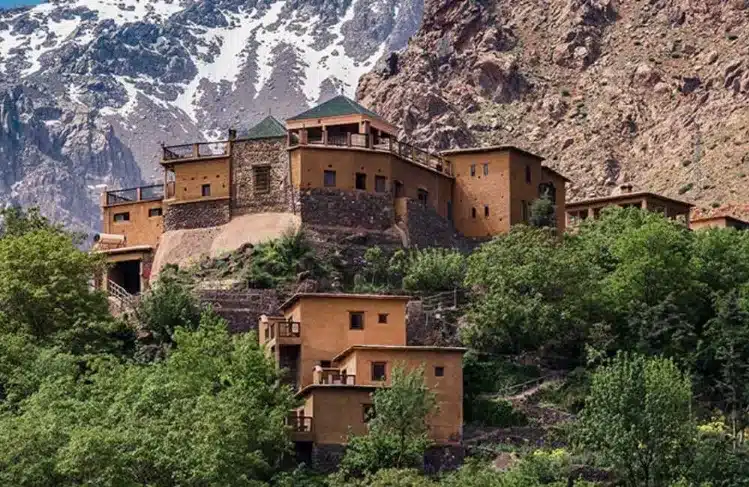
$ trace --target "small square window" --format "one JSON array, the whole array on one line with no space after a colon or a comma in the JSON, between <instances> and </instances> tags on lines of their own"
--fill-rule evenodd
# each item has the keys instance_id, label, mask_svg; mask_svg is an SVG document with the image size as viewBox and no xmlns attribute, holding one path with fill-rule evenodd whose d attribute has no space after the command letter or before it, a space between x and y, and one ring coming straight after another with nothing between
<instances>
[{"instance_id":1,"label":"small square window","mask_svg":"<svg viewBox=\"0 0 749 487\"><path fill-rule=\"evenodd\" d=\"M356 190L366 190L366 183L367 175L363 173L356 173L355 186Z\"/></svg>"},{"instance_id":2,"label":"small square window","mask_svg":"<svg viewBox=\"0 0 749 487\"><path fill-rule=\"evenodd\" d=\"M364 312L350 312L350 330L363 330L364 326Z\"/></svg>"},{"instance_id":3,"label":"small square window","mask_svg":"<svg viewBox=\"0 0 749 487\"><path fill-rule=\"evenodd\" d=\"M324 173L324 186L327 187L335 187L336 185L336 171L330 170L325 170Z\"/></svg>"},{"instance_id":4,"label":"small square window","mask_svg":"<svg viewBox=\"0 0 749 487\"><path fill-rule=\"evenodd\" d=\"M473 163L470 167L470 175L471 177L475 177L476 173L476 165L474 164Z\"/></svg>"},{"instance_id":5,"label":"small square window","mask_svg":"<svg viewBox=\"0 0 749 487\"><path fill-rule=\"evenodd\" d=\"M386 362L372 362L372 381L386 381Z\"/></svg>"},{"instance_id":6,"label":"small square window","mask_svg":"<svg viewBox=\"0 0 749 487\"><path fill-rule=\"evenodd\" d=\"M375 175L375 191L379 193L383 193L387 191L387 179L386 177L377 175L376 177Z\"/></svg>"},{"instance_id":7,"label":"small square window","mask_svg":"<svg viewBox=\"0 0 749 487\"><path fill-rule=\"evenodd\" d=\"M270 166L253 166L254 180L254 191L257 195L259 193L261 194L270 192L270 183L271 175Z\"/></svg>"},{"instance_id":8,"label":"small square window","mask_svg":"<svg viewBox=\"0 0 749 487\"><path fill-rule=\"evenodd\" d=\"M490 213L489 207L490 206L486 205L484 207L484 215L485 217L489 217Z\"/></svg>"},{"instance_id":9,"label":"small square window","mask_svg":"<svg viewBox=\"0 0 749 487\"><path fill-rule=\"evenodd\" d=\"M444 375L444 367L442 366L437 366L434 368L435 372L435 376L438 377L443 377Z\"/></svg>"},{"instance_id":10,"label":"small square window","mask_svg":"<svg viewBox=\"0 0 749 487\"><path fill-rule=\"evenodd\" d=\"M163 215L163 211L162 208L158 207L159 208L150 208L148 214L149 217L158 217Z\"/></svg>"},{"instance_id":11,"label":"small square window","mask_svg":"<svg viewBox=\"0 0 749 487\"><path fill-rule=\"evenodd\" d=\"M362 404L362 419L364 423L368 423L370 420L374 418L375 414L374 405L372 404Z\"/></svg>"},{"instance_id":12,"label":"small square window","mask_svg":"<svg viewBox=\"0 0 749 487\"><path fill-rule=\"evenodd\" d=\"M201 186L201 194L203 197L207 197L211 196L211 189L210 184L205 184Z\"/></svg>"},{"instance_id":13,"label":"small square window","mask_svg":"<svg viewBox=\"0 0 749 487\"><path fill-rule=\"evenodd\" d=\"M477 215L476 209L474 206L471 210L472 218L474 218L475 219Z\"/></svg>"},{"instance_id":14,"label":"small square window","mask_svg":"<svg viewBox=\"0 0 749 487\"><path fill-rule=\"evenodd\" d=\"M532 174L530 165L526 165L525 169L525 173L526 183L530 184L532 181Z\"/></svg>"},{"instance_id":15,"label":"small square window","mask_svg":"<svg viewBox=\"0 0 749 487\"><path fill-rule=\"evenodd\" d=\"M114 222L123 222L128 221L130 220L130 216L129 212L125 212L123 213L117 213L113 215Z\"/></svg>"},{"instance_id":16,"label":"small square window","mask_svg":"<svg viewBox=\"0 0 749 487\"><path fill-rule=\"evenodd\" d=\"M425 206L428 202L428 193L426 190L422 189L418 189L417 193L418 199Z\"/></svg>"},{"instance_id":17,"label":"small square window","mask_svg":"<svg viewBox=\"0 0 749 487\"><path fill-rule=\"evenodd\" d=\"M331 361L322 360L324 361L320 361L320 366L323 368L331 368Z\"/></svg>"},{"instance_id":18,"label":"small square window","mask_svg":"<svg viewBox=\"0 0 749 487\"><path fill-rule=\"evenodd\" d=\"M488 176L489 172L489 165L488 163L484 163L483 166L483 174L484 176Z\"/></svg>"},{"instance_id":19,"label":"small square window","mask_svg":"<svg viewBox=\"0 0 749 487\"><path fill-rule=\"evenodd\" d=\"M388 321L388 314L384 313L380 313L379 315L378 313L378 323L387 323Z\"/></svg>"}]
</instances>

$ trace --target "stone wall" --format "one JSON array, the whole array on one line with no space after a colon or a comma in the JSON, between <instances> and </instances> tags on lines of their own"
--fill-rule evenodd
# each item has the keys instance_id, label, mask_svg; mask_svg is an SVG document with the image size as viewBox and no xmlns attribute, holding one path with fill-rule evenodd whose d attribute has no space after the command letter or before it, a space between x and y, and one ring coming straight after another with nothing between
<instances>
[{"instance_id":1,"label":"stone wall","mask_svg":"<svg viewBox=\"0 0 749 487\"><path fill-rule=\"evenodd\" d=\"M289 156L287 151L285 138L267 138L269 139L238 140L233 143L231 167L232 175L232 214L239 214L269 212L290 212L292 207L291 199L292 195L289 174ZM254 168L259 166L265 166L270 168L270 191L256 192Z\"/></svg>"},{"instance_id":2,"label":"stone wall","mask_svg":"<svg viewBox=\"0 0 749 487\"><path fill-rule=\"evenodd\" d=\"M325 473L331 473L337 471L345 454L346 446L338 444L315 444L312 453L312 467L316 472Z\"/></svg>"},{"instance_id":3,"label":"stone wall","mask_svg":"<svg viewBox=\"0 0 749 487\"><path fill-rule=\"evenodd\" d=\"M460 467L463 463L465 456L465 448L461 445L434 445L425 451L424 464L424 472L429 475L433 475L440 472L454 470Z\"/></svg>"},{"instance_id":4,"label":"stone wall","mask_svg":"<svg viewBox=\"0 0 749 487\"><path fill-rule=\"evenodd\" d=\"M412 199L405 200L406 210L403 220L408 232L410 246L419 248L434 247L449 247L462 248L464 239L456 232L451 222L440 216L433 207Z\"/></svg>"},{"instance_id":5,"label":"stone wall","mask_svg":"<svg viewBox=\"0 0 749 487\"><path fill-rule=\"evenodd\" d=\"M228 199L218 199L216 200L196 201L192 202L166 205L166 209L164 219L164 227L165 231L212 227L222 225L228 223L231 217L230 212L230 205Z\"/></svg>"},{"instance_id":6,"label":"stone wall","mask_svg":"<svg viewBox=\"0 0 749 487\"><path fill-rule=\"evenodd\" d=\"M258 322L262 314L276 314L281 301L277 291L273 289L261 290L236 291L226 290L200 290L199 299L202 305L211 305L216 313L227 321L230 333L242 333L257 330Z\"/></svg>"},{"instance_id":7,"label":"stone wall","mask_svg":"<svg viewBox=\"0 0 749 487\"><path fill-rule=\"evenodd\" d=\"M301 216L302 223L308 225L315 225L338 226L376 230L385 230L394 224L394 213L392 197L389 193L379 194L368 193L363 191L352 191L322 188L312 188L301 190L295 198L298 212Z\"/></svg>"}]
</instances>

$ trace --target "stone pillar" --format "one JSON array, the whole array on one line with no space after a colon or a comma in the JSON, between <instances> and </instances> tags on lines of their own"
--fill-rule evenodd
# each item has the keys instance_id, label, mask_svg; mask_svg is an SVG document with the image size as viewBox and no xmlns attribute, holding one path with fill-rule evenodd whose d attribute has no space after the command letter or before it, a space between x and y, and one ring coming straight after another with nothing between
<instances>
[{"instance_id":1,"label":"stone pillar","mask_svg":"<svg viewBox=\"0 0 749 487\"><path fill-rule=\"evenodd\" d=\"M142 188L140 187L139 186L136 190L136 201L141 201L142 199Z\"/></svg>"},{"instance_id":2,"label":"stone pillar","mask_svg":"<svg viewBox=\"0 0 749 487\"><path fill-rule=\"evenodd\" d=\"M322 141L323 145L328 145L328 132L326 127L324 126L323 125L322 132Z\"/></svg>"},{"instance_id":3,"label":"stone pillar","mask_svg":"<svg viewBox=\"0 0 749 487\"><path fill-rule=\"evenodd\" d=\"M307 145L308 141L308 133L306 129L302 129L300 132L300 145Z\"/></svg>"},{"instance_id":4,"label":"stone pillar","mask_svg":"<svg viewBox=\"0 0 749 487\"><path fill-rule=\"evenodd\" d=\"M351 147L352 143L352 134L349 132L346 133L346 139L347 137L346 143L348 147Z\"/></svg>"},{"instance_id":5,"label":"stone pillar","mask_svg":"<svg viewBox=\"0 0 749 487\"><path fill-rule=\"evenodd\" d=\"M199 145L198 143L194 143L193 146L193 157L199 157Z\"/></svg>"}]
</instances>

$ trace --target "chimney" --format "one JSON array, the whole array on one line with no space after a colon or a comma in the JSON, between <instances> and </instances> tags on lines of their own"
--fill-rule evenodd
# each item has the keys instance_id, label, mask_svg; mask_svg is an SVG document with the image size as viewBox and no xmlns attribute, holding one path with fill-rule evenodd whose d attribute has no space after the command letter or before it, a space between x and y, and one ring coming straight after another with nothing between
<instances>
[{"instance_id":1,"label":"chimney","mask_svg":"<svg viewBox=\"0 0 749 487\"><path fill-rule=\"evenodd\" d=\"M625 183L627 184L622 184L620 187L620 193L623 194L628 194L632 193L633 189L633 185L629 183Z\"/></svg>"},{"instance_id":2,"label":"chimney","mask_svg":"<svg viewBox=\"0 0 749 487\"><path fill-rule=\"evenodd\" d=\"M228 138L230 140L235 140L236 138L237 133L235 129L229 129L229 133Z\"/></svg>"}]
</instances>

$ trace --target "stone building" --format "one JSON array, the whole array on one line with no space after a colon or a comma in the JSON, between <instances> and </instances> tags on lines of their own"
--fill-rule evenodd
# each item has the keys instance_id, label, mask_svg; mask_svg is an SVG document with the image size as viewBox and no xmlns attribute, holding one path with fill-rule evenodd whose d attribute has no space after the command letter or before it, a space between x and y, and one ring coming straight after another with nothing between
<instances>
[{"instance_id":1,"label":"stone building","mask_svg":"<svg viewBox=\"0 0 749 487\"><path fill-rule=\"evenodd\" d=\"M429 435L437 448L451 452L460 460L462 448L463 398L462 348L407 346L406 304L410 297L377 295L325 294L296 294L279 308L283 315L275 317L262 316L259 325L259 341L280 368L287 370L286 380L293 385L303 405L292 412L289 421L292 436L300 459L322 470L330 469L339 462L351 435L366 434L368 420L377 412L373 410L372 392L389 385L394 367L400 366L407 370L422 368L426 385L434 392L437 406L428 419Z\"/></svg>"}]
</instances>

